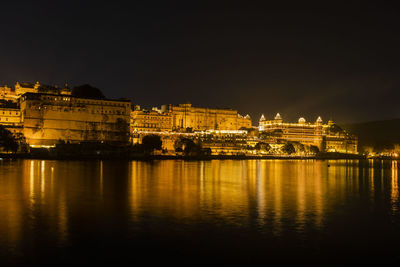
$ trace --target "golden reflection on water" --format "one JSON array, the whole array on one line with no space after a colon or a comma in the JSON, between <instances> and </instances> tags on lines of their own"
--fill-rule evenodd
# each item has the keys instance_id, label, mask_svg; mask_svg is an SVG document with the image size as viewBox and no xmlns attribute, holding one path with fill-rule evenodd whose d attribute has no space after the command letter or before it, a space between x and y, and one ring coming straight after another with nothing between
<instances>
[{"instance_id":1,"label":"golden reflection on water","mask_svg":"<svg viewBox=\"0 0 400 267\"><path fill-rule=\"evenodd\" d=\"M103 162L101 159L100 164L100 176L99 174L100 182L99 180L100 188L100 193L102 197L103 195L103 182L104 184L103 179Z\"/></svg>"},{"instance_id":2,"label":"golden reflection on water","mask_svg":"<svg viewBox=\"0 0 400 267\"><path fill-rule=\"evenodd\" d=\"M38 222L38 215L46 216L50 227L57 231L57 237L60 243L65 243L68 232L68 209L66 201L66 195L62 185L54 181L57 176L57 163L52 161L25 160L21 161L1 162L0 169L0 246L5 242L10 247L15 247L24 240L24 235L35 227Z\"/></svg>"},{"instance_id":3,"label":"golden reflection on water","mask_svg":"<svg viewBox=\"0 0 400 267\"><path fill-rule=\"evenodd\" d=\"M266 160L231 161L216 161L199 162L171 161L156 162L149 168L148 163L140 162L132 162L130 169L130 203L132 216L139 219L145 210L162 217L165 213L180 220L194 220L203 219L209 216L216 216L221 222L235 224L249 224L254 217L260 227L269 226L277 235L282 231L283 221L292 220L296 231L302 231L307 224L318 228L323 225L325 212L332 212L337 205L342 205L349 195L359 195L359 172L357 166L349 165L347 161L326 162L322 161L288 161Z\"/></svg>"},{"instance_id":4,"label":"golden reflection on water","mask_svg":"<svg viewBox=\"0 0 400 267\"><path fill-rule=\"evenodd\" d=\"M130 199L133 215L139 215L142 210L147 210L151 209L152 213L160 216L166 213L177 218L198 219L200 210L204 212L202 215L206 216L214 214L218 214L224 217L237 216L241 217L246 215L248 211L248 201L246 192L247 182L242 180L242 169L240 164L238 165L233 162L228 162L222 165L218 161L206 162L162 161L153 164L150 169L146 163L140 162L132 162L130 170Z\"/></svg>"},{"instance_id":5,"label":"golden reflection on water","mask_svg":"<svg viewBox=\"0 0 400 267\"><path fill-rule=\"evenodd\" d=\"M5 244L10 247L16 247L24 238L24 233L34 230L39 221L47 225L61 246L67 244L70 238L70 222L74 217L78 221L86 216L96 215L111 216L115 213L126 213L133 222L141 221L146 216L157 218L170 218L185 224L211 221L216 224L238 226L254 225L262 232L267 230L278 236L289 228L301 234L307 227L322 228L329 217L346 204L349 199L357 199L365 195L369 202L374 204L375 199L386 195L393 215L399 215L398 161L392 161L389 169L374 168L374 162L369 160L364 167L360 167L356 161L272 160L246 160L180 161L171 160L148 162L137 161L117 163L102 161L79 162L32 160L18 160L16 161L0 161L0 247ZM86 211L82 206L86 200L91 204ZM124 202L128 205L128 210L123 210Z\"/></svg>"},{"instance_id":6,"label":"golden reflection on water","mask_svg":"<svg viewBox=\"0 0 400 267\"><path fill-rule=\"evenodd\" d=\"M399 196L398 174L398 162L396 161L392 161L391 172L391 193L392 211L395 212L393 213L398 212Z\"/></svg>"},{"instance_id":7,"label":"golden reflection on water","mask_svg":"<svg viewBox=\"0 0 400 267\"><path fill-rule=\"evenodd\" d=\"M369 165L368 171L369 171L368 179L369 178L368 182L370 186L369 190L371 199L373 199L374 194L375 192L374 179L374 175L375 171L373 167L373 159L369 159L368 161Z\"/></svg>"}]
</instances>

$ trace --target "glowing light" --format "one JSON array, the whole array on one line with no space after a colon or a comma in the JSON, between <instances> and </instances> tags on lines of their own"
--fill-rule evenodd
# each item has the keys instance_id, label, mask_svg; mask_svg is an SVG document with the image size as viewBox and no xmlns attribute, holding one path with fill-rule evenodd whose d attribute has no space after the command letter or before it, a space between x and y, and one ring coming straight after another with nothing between
<instances>
[{"instance_id":1,"label":"glowing light","mask_svg":"<svg viewBox=\"0 0 400 267\"><path fill-rule=\"evenodd\" d=\"M30 145L30 147L35 148L54 148L57 146L53 145Z\"/></svg>"}]
</instances>

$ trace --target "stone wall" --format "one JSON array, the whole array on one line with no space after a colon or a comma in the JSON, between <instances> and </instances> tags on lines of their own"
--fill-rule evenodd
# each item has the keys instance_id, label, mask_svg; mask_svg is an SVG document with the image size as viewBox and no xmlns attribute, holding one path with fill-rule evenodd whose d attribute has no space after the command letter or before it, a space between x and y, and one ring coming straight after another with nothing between
<instances>
[{"instance_id":1,"label":"stone wall","mask_svg":"<svg viewBox=\"0 0 400 267\"><path fill-rule=\"evenodd\" d=\"M68 142L72 143L87 142L101 142L124 143L129 141L129 123L131 106L129 101L124 100L92 99L77 98L72 96L28 93L21 96L21 109L24 126L24 134L29 145L54 145L60 142Z\"/></svg>"}]
</instances>

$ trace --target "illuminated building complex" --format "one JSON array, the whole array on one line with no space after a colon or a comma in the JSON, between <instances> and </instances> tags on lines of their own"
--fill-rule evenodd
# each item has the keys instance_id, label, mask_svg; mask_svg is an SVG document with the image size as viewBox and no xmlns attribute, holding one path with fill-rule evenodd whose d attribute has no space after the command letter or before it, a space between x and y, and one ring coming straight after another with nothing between
<instances>
[{"instance_id":1,"label":"illuminated building complex","mask_svg":"<svg viewBox=\"0 0 400 267\"><path fill-rule=\"evenodd\" d=\"M170 132L172 129L172 118L171 113L167 112L162 112L159 110L154 108L151 110L140 109L140 106L135 106L134 110L131 112L130 123L131 133L136 132L148 131L153 132Z\"/></svg>"},{"instance_id":2,"label":"illuminated building complex","mask_svg":"<svg viewBox=\"0 0 400 267\"><path fill-rule=\"evenodd\" d=\"M276 142L282 141L289 142L297 142L306 145L314 146L318 147L320 151L350 153L357 153L357 138L348 134L344 130L340 129L340 131L333 131L332 127L336 124L331 121L324 125L321 117L318 117L315 122L306 122L305 118L300 118L297 123L293 123L283 122L281 115L277 113L273 120L268 120L262 115L259 121L259 131L267 138Z\"/></svg>"},{"instance_id":3,"label":"illuminated building complex","mask_svg":"<svg viewBox=\"0 0 400 267\"><path fill-rule=\"evenodd\" d=\"M22 134L23 130L23 126L21 118L21 113L19 107L14 103L3 103L0 107L0 125L1 125L11 132L14 136L18 136Z\"/></svg>"},{"instance_id":4,"label":"illuminated building complex","mask_svg":"<svg viewBox=\"0 0 400 267\"><path fill-rule=\"evenodd\" d=\"M60 142L72 143L89 142L120 143L126 143L129 139L129 126L130 120L131 104L129 100L95 99L75 97L71 95L71 91L67 85L63 88L55 86L42 85L38 82L34 84L30 83L17 83L14 88L14 90L6 86L0 88L0 125L11 131L15 135L22 134L29 145L34 146L53 146Z\"/></svg>"},{"instance_id":5,"label":"illuminated building complex","mask_svg":"<svg viewBox=\"0 0 400 267\"><path fill-rule=\"evenodd\" d=\"M272 120L266 120L263 114L261 117L259 123L259 131L264 132L275 138L293 142L299 142L304 144L317 146L320 149L322 149L322 143L323 139L322 135L323 129L322 120L319 116L315 123L310 123L306 122L304 118L300 118L298 123L288 123L283 121L279 113Z\"/></svg>"},{"instance_id":6,"label":"illuminated building complex","mask_svg":"<svg viewBox=\"0 0 400 267\"><path fill-rule=\"evenodd\" d=\"M171 105L173 104L163 105L161 111L171 113L172 119L172 130L177 131L185 131L189 129L193 131L216 130L238 130L242 128L252 128L251 118L247 115L244 117L239 114L236 110L230 109L215 109L194 107L189 103L185 103L187 104Z\"/></svg>"},{"instance_id":7,"label":"illuminated building complex","mask_svg":"<svg viewBox=\"0 0 400 267\"><path fill-rule=\"evenodd\" d=\"M20 105L24 127L23 133L27 141L31 146L34 145L42 146L44 145L53 146L61 141L73 143L94 141L101 142L116 142L123 143L128 141L129 137L129 122L131 107L130 100L92 99L80 98L69 95L33 93L25 93L20 100Z\"/></svg>"},{"instance_id":8,"label":"illuminated building complex","mask_svg":"<svg viewBox=\"0 0 400 267\"><path fill-rule=\"evenodd\" d=\"M247 115L244 117L239 114L236 110L228 109L214 109L195 107L188 103L187 104L171 105L173 104L163 105L160 109L154 108L151 110L140 109L140 107L135 108L131 113L131 131L136 132L140 131L169 132L174 131L178 132L216 130L238 130L242 128L252 128L251 118Z\"/></svg>"},{"instance_id":9,"label":"illuminated building complex","mask_svg":"<svg viewBox=\"0 0 400 267\"><path fill-rule=\"evenodd\" d=\"M21 137L31 146L54 146L58 143L71 143L94 142L126 144L129 140L133 143L141 142L142 137L149 134L157 134L161 136L166 150L173 150L175 141L181 138L188 138L199 141L204 148L210 149L212 154L229 154L254 152L258 148L264 146L259 142L269 144L272 149L277 150L285 143L290 142L304 145L308 147L315 146L321 151L349 153L357 153L357 138L350 135L330 121L325 125L319 116L315 122L306 122L305 118L300 118L297 123L284 122L279 113L272 119L268 120L262 115L259 121L258 131L254 128L249 115L243 116L233 109L225 109L194 107L189 103L176 105L170 104L148 110L135 106L133 110L129 100L98 99L77 97L73 95L67 85L62 88L55 86L42 85L38 83L16 83L14 89L7 86L0 87L0 125L11 131L15 136Z\"/></svg>"},{"instance_id":10,"label":"illuminated building complex","mask_svg":"<svg viewBox=\"0 0 400 267\"><path fill-rule=\"evenodd\" d=\"M34 83L36 84L25 82L18 83L18 81L15 85L14 89L7 86L0 87L0 100L10 101L17 103L20 96L26 93L45 93L54 94L71 95L71 91L66 84L64 88L60 88L56 86L42 85L38 82Z\"/></svg>"},{"instance_id":11,"label":"illuminated building complex","mask_svg":"<svg viewBox=\"0 0 400 267\"><path fill-rule=\"evenodd\" d=\"M15 91L11 89L11 88L6 85L7 86L1 86L0 89L0 100L6 101L17 102L18 97L17 96L15 93Z\"/></svg>"},{"instance_id":12,"label":"illuminated building complex","mask_svg":"<svg viewBox=\"0 0 400 267\"><path fill-rule=\"evenodd\" d=\"M324 150L328 152L354 153L357 153L358 149L358 141L357 137L353 136L342 130L337 128L337 126L330 120L328 124L324 125L324 133L323 131L324 139Z\"/></svg>"}]
</instances>

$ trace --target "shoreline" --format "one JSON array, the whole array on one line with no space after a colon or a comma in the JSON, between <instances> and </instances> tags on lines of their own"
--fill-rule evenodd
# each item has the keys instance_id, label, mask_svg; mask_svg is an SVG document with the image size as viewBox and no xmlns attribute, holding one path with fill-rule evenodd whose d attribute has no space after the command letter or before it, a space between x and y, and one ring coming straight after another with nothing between
<instances>
[{"instance_id":1,"label":"shoreline","mask_svg":"<svg viewBox=\"0 0 400 267\"><path fill-rule=\"evenodd\" d=\"M212 155L194 156L172 155L128 155L124 154L104 155L98 155L94 154L88 155L73 155L71 154L59 155L23 153L10 154L12 153L0 153L0 158L5 159L27 159L50 160L136 160L140 161L163 160L189 160L193 161L214 160L252 160L257 159L280 160L330 160L357 159L361 160L367 158L361 155L348 154L332 153L325 153L313 156L303 156L293 155L295 156L285 155L281 156L275 155L256 156L240 155Z\"/></svg>"}]
</instances>

